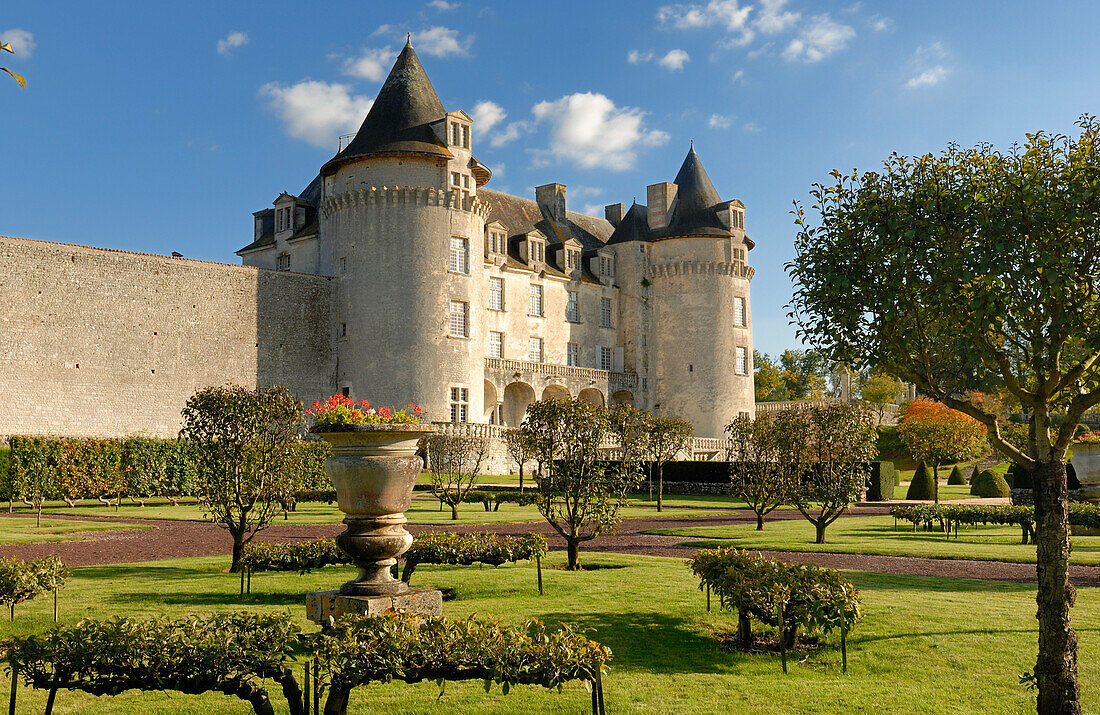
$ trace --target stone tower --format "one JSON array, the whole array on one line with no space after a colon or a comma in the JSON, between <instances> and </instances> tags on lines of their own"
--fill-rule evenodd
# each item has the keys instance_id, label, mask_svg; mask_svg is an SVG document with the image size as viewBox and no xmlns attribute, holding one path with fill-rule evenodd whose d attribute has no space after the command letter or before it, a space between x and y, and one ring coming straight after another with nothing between
<instances>
[{"instance_id":1,"label":"stone tower","mask_svg":"<svg viewBox=\"0 0 1100 715\"><path fill-rule=\"evenodd\" d=\"M406 406L410 400L422 404L432 418L446 420L452 403L451 386L482 385L481 328L471 318L482 306L481 246L488 206L477 199L477 188L488 180L489 172L471 155L471 119L462 112L446 113L410 42L400 54L353 141L321 168L322 192L319 207L321 243L319 272L335 277L333 332L337 356L336 387L356 399L369 399L375 405ZM482 390L470 390L457 396L473 415L482 415Z\"/></svg>"},{"instance_id":2,"label":"stone tower","mask_svg":"<svg viewBox=\"0 0 1100 715\"><path fill-rule=\"evenodd\" d=\"M618 223L607 244L616 248L624 306L623 339L628 351L636 355L636 370L652 382L651 407L657 414L692 421L697 436L721 437L725 426L740 413L753 413L752 340L749 286L754 270L747 265L747 253L754 245L744 232L744 203L721 200L692 145L674 181L648 186L646 207L635 204Z\"/></svg>"}]
</instances>

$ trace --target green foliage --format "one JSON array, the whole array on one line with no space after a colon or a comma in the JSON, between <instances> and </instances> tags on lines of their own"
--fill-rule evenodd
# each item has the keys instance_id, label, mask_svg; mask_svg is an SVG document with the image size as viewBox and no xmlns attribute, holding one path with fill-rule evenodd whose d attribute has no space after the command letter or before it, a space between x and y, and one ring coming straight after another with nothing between
<instances>
[{"instance_id":1,"label":"green foliage","mask_svg":"<svg viewBox=\"0 0 1100 715\"><path fill-rule=\"evenodd\" d=\"M281 543L253 542L246 545L242 551L240 562L241 566L253 572L282 571L295 571L302 574L330 565L340 565L353 563L351 559L338 548L333 538L320 538L306 542Z\"/></svg>"},{"instance_id":2,"label":"green foliage","mask_svg":"<svg viewBox=\"0 0 1100 715\"><path fill-rule=\"evenodd\" d=\"M782 401L790 399L783 377L783 372L779 365L768 355L755 350L753 355L755 400L759 402Z\"/></svg>"},{"instance_id":3,"label":"green foliage","mask_svg":"<svg viewBox=\"0 0 1100 715\"><path fill-rule=\"evenodd\" d=\"M1033 489L1033 476L1030 471L1012 462L1009 467L1004 479L1010 489Z\"/></svg>"},{"instance_id":4,"label":"green foliage","mask_svg":"<svg viewBox=\"0 0 1100 715\"><path fill-rule=\"evenodd\" d=\"M786 500L793 485L797 483L798 472L792 472L790 467L795 465L785 460L781 449L782 441L777 413L761 412L754 418L739 416L725 428L730 443L728 449L732 495L745 501L757 516L757 529L762 531L765 516Z\"/></svg>"},{"instance_id":5,"label":"green foliage","mask_svg":"<svg viewBox=\"0 0 1100 715\"><path fill-rule=\"evenodd\" d=\"M749 617L776 627L782 623L785 630L783 637L790 645L796 640L799 632L825 634L837 628L848 631L862 615L858 590L836 570L809 565L784 563L761 555L731 548L699 550L687 563L692 572L700 578L700 588L708 588L718 597L722 608L737 612L741 629L749 629ZM751 646L751 633L740 632L742 646Z\"/></svg>"},{"instance_id":6,"label":"green foliage","mask_svg":"<svg viewBox=\"0 0 1100 715\"><path fill-rule=\"evenodd\" d=\"M879 459L895 461L908 457L908 452L897 432L897 427L893 425L884 425L876 428L877 432L877 439L876 443Z\"/></svg>"},{"instance_id":7,"label":"green foliage","mask_svg":"<svg viewBox=\"0 0 1100 715\"><path fill-rule=\"evenodd\" d=\"M12 484L12 474L9 468L11 451L9 447L0 446L0 499L12 499L14 495Z\"/></svg>"},{"instance_id":8,"label":"green foliage","mask_svg":"<svg viewBox=\"0 0 1100 715\"><path fill-rule=\"evenodd\" d=\"M937 500L938 490L938 486L932 472L922 460L916 470L906 494L906 500Z\"/></svg>"},{"instance_id":9,"label":"green foliage","mask_svg":"<svg viewBox=\"0 0 1100 715\"><path fill-rule=\"evenodd\" d=\"M781 375L787 398L791 400L821 398L825 396L826 388L826 379L829 373L829 365L824 355L818 350L785 350L780 358Z\"/></svg>"},{"instance_id":10,"label":"green foliage","mask_svg":"<svg viewBox=\"0 0 1100 715\"><path fill-rule=\"evenodd\" d=\"M43 501L56 496L58 492L58 464L61 452L61 445L58 440L42 437L11 436L9 440L11 451L9 468L12 474L12 489L15 496L29 504L40 513Z\"/></svg>"},{"instance_id":11,"label":"green foliage","mask_svg":"<svg viewBox=\"0 0 1100 715\"><path fill-rule=\"evenodd\" d=\"M879 373L868 376L861 386L860 392L862 400L866 402L875 410L879 425L883 420L886 408L893 404L902 387L901 383L895 378Z\"/></svg>"},{"instance_id":12,"label":"green foliage","mask_svg":"<svg viewBox=\"0 0 1100 715\"><path fill-rule=\"evenodd\" d=\"M171 620L164 618L141 620L118 618L111 620L84 619L74 625L31 636L9 638L4 644L10 669L13 665L24 682L34 687L79 690L96 695L115 695L129 690L154 691L172 690L190 694L216 691L250 701L258 713L272 713L264 682L266 678L293 686L288 694L301 697L289 668L300 632L287 615L261 615L237 613Z\"/></svg>"},{"instance_id":13,"label":"green foliage","mask_svg":"<svg viewBox=\"0 0 1100 715\"><path fill-rule=\"evenodd\" d=\"M866 497L867 501L881 501L892 500L897 482L897 475L892 461L878 461L871 464Z\"/></svg>"},{"instance_id":14,"label":"green foliage","mask_svg":"<svg viewBox=\"0 0 1100 715\"><path fill-rule=\"evenodd\" d=\"M321 666L324 686L330 691L325 712L345 712L338 704L346 704L348 692L357 686L399 680L412 683L428 680L484 680L487 688L493 683L501 683L506 695L513 685L526 684L555 688L573 680L594 681L611 658L611 650L585 637L564 624L555 632L536 620L529 620L521 627L510 627L475 619L420 618L406 613L390 613L376 617L354 616L342 618L331 624L329 635L310 636L309 643Z\"/></svg>"},{"instance_id":15,"label":"green foliage","mask_svg":"<svg viewBox=\"0 0 1100 715\"><path fill-rule=\"evenodd\" d=\"M39 595L62 587L70 573L67 565L57 555L50 555L40 559L32 560L24 560L17 558L0 558L0 602L8 605L14 615L14 605L34 598Z\"/></svg>"},{"instance_id":16,"label":"green foliage","mask_svg":"<svg viewBox=\"0 0 1100 715\"><path fill-rule=\"evenodd\" d=\"M481 563L497 566L503 563L534 559L545 555L549 549L545 537L534 532L521 536L499 536L491 532L461 534L449 532L438 531L418 534L409 550L403 555L406 565L401 578L407 582L418 564L436 564L465 565Z\"/></svg>"},{"instance_id":17,"label":"green foliage","mask_svg":"<svg viewBox=\"0 0 1100 715\"><path fill-rule=\"evenodd\" d=\"M989 470L985 470L972 480L970 494L980 497L1010 497L1010 487L1004 478L999 474Z\"/></svg>"},{"instance_id":18,"label":"green foliage","mask_svg":"<svg viewBox=\"0 0 1100 715\"><path fill-rule=\"evenodd\" d=\"M490 511L495 500L495 496L492 492L480 490L471 490L464 495L463 499L463 503L474 503L481 504L486 512Z\"/></svg>"},{"instance_id":19,"label":"green foliage","mask_svg":"<svg viewBox=\"0 0 1100 715\"><path fill-rule=\"evenodd\" d=\"M951 472L947 482L948 485L965 485L966 481L959 466L955 465Z\"/></svg>"},{"instance_id":20,"label":"green foliage","mask_svg":"<svg viewBox=\"0 0 1100 715\"><path fill-rule=\"evenodd\" d=\"M431 475L433 494L442 502L450 506L453 520L458 520L458 505L465 501L468 494L476 483L482 466L488 457L489 444L486 438L456 434L437 433L425 439L428 469ZM488 511L488 500L484 500L485 510Z\"/></svg>"},{"instance_id":21,"label":"green foliage","mask_svg":"<svg viewBox=\"0 0 1100 715\"><path fill-rule=\"evenodd\" d=\"M521 492L501 491L494 493L494 511L498 510L500 503L512 503L521 506L532 506L538 504L539 495L535 492Z\"/></svg>"}]
</instances>

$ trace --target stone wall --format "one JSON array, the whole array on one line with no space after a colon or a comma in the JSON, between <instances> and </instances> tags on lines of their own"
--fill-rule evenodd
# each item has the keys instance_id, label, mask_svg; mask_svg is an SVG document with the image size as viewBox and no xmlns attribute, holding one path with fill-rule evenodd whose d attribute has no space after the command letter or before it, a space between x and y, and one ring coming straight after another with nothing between
<instances>
[{"instance_id":1,"label":"stone wall","mask_svg":"<svg viewBox=\"0 0 1100 715\"><path fill-rule=\"evenodd\" d=\"M182 406L198 388L230 382L251 387L260 384L284 384L308 404L335 391L334 360L329 340L331 279L318 276L262 270L240 266L23 239L0 237L0 424L0 440L12 434L54 434L107 437L134 434L172 436L178 431Z\"/></svg>"}]
</instances>

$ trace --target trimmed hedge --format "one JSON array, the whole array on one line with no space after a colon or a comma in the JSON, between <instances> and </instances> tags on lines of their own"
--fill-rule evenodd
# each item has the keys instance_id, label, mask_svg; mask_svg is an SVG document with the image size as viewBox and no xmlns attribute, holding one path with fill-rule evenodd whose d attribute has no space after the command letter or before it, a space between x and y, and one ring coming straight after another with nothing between
<instances>
[{"instance_id":1,"label":"trimmed hedge","mask_svg":"<svg viewBox=\"0 0 1100 715\"><path fill-rule=\"evenodd\" d=\"M959 466L955 465L952 469L948 479L947 484L957 486L966 484L966 481Z\"/></svg>"},{"instance_id":2,"label":"trimmed hedge","mask_svg":"<svg viewBox=\"0 0 1100 715\"><path fill-rule=\"evenodd\" d=\"M497 511L501 503L512 503L522 507L537 505L539 496L537 491L532 490L527 492L496 492L494 495L494 504L493 511Z\"/></svg>"},{"instance_id":3,"label":"trimmed hedge","mask_svg":"<svg viewBox=\"0 0 1100 715\"><path fill-rule=\"evenodd\" d=\"M10 619L14 621L14 609L15 605L32 599L44 593L61 589L70 573L67 564L54 554L39 559L33 560L25 560L13 557L9 558L0 558L0 603L8 604Z\"/></svg>"},{"instance_id":4,"label":"trimmed hedge","mask_svg":"<svg viewBox=\"0 0 1100 715\"><path fill-rule=\"evenodd\" d=\"M481 563L497 566L506 562L539 559L548 552L547 540L541 534L531 533L521 536L499 536L491 532L478 532L462 534L443 531L419 533L414 539L413 545L403 556L405 563L400 577L408 584L416 568L421 564L466 565Z\"/></svg>"},{"instance_id":5,"label":"trimmed hedge","mask_svg":"<svg viewBox=\"0 0 1100 715\"><path fill-rule=\"evenodd\" d=\"M931 471L923 461L918 465L906 494L906 500L932 500L936 499L938 488L932 470Z\"/></svg>"},{"instance_id":6,"label":"trimmed hedge","mask_svg":"<svg viewBox=\"0 0 1100 715\"><path fill-rule=\"evenodd\" d=\"M981 524L1016 525L1022 527L1022 544L1034 539L1034 507L1018 505L941 505L925 504L921 505L898 505L891 508L890 513L896 520L912 522L916 531L917 526L923 524L926 530L932 530L933 522L937 522L940 530L949 534L953 525L957 538L958 524L974 525ZM1100 528L1100 505L1082 502L1069 502L1069 521L1071 525L1092 528Z\"/></svg>"},{"instance_id":7,"label":"trimmed hedge","mask_svg":"<svg viewBox=\"0 0 1100 715\"><path fill-rule=\"evenodd\" d=\"M972 480L970 494L981 497L1009 497L1011 493L1009 485L1002 476L990 470L985 470Z\"/></svg>"},{"instance_id":8,"label":"trimmed hedge","mask_svg":"<svg viewBox=\"0 0 1100 715\"><path fill-rule=\"evenodd\" d=\"M894 499L894 490L897 484L897 474L893 462L885 461L871 462L870 468L866 501L885 501Z\"/></svg>"},{"instance_id":9,"label":"trimmed hedge","mask_svg":"<svg viewBox=\"0 0 1100 715\"><path fill-rule=\"evenodd\" d=\"M252 572L277 571L297 571L300 575L330 565L353 563L338 547L334 539L328 538L320 538L309 542L283 543L253 542L246 545L242 551L240 561L242 566Z\"/></svg>"}]
</instances>

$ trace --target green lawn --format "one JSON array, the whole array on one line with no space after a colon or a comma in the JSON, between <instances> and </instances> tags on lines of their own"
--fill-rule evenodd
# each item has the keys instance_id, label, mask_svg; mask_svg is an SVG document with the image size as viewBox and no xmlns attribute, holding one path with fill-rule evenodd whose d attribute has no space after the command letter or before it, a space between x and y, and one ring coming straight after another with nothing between
<instances>
[{"instance_id":1,"label":"green lawn","mask_svg":"<svg viewBox=\"0 0 1100 715\"><path fill-rule=\"evenodd\" d=\"M849 637L849 674L840 673L839 652L831 647L811 655L784 676L777 656L733 654L718 649L713 631L732 629L736 623L728 614L705 611L703 597L681 560L581 552L585 563L620 567L579 573L544 569L546 596L537 596L533 566L524 563L494 568L422 566L413 583L454 588L458 599L444 604L446 615L457 617L472 614L517 623L530 616L578 624L614 650L615 658L604 684L611 713L686 713L747 712L775 715L790 713L974 713L1012 715L1034 712L1034 697L1018 684L1018 675L1033 666L1035 649L1034 587L1024 584L850 573L863 594L866 616ZM72 581L61 593L61 619L69 623L83 617L178 615L239 609L237 577L222 572L227 558L205 558L75 569ZM480 682L447 684L441 699L434 683L377 685L353 691L351 712L454 713L587 713L588 695L579 684L567 685L562 693L519 685L507 697L497 688L487 695ZM248 707L231 697L151 693L98 698L61 691L56 713L244 713ZM253 578L253 592L243 606L260 611L286 611L301 620L305 591L335 586L351 574L347 569L328 569L309 574L262 574ZM1100 590L1080 588L1073 619L1080 625L1080 665L1085 712L1097 712L1100 702L1100 631L1090 625L1100 619ZM51 626L52 600L47 598L17 606L15 624L0 623L0 634L39 632ZM42 712L46 694L20 690L19 712ZM8 678L0 678L0 703L7 700ZM552 554L545 564L561 563L561 554Z\"/></svg>"},{"instance_id":2,"label":"green lawn","mask_svg":"<svg viewBox=\"0 0 1100 715\"><path fill-rule=\"evenodd\" d=\"M43 518L40 526L36 526L35 518L29 516L21 518L0 518L0 545L27 543L69 541L81 538L81 533L132 528L153 528L150 526L144 526L96 521L80 521Z\"/></svg>"},{"instance_id":3,"label":"green lawn","mask_svg":"<svg viewBox=\"0 0 1100 715\"><path fill-rule=\"evenodd\" d=\"M722 546L769 550L867 554L1008 561L1035 563L1035 546L1020 544L1020 528L995 526L960 527L957 540L942 533L913 531L910 522L899 522L895 532L893 518L886 516L841 518L828 527L825 544L814 544L815 532L811 524L803 519L766 522L764 531L755 531L755 525L710 526L652 530L645 533L692 537L701 540L691 545ZM1100 565L1100 537L1073 537L1072 563Z\"/></svg>"},{"instance_id":4,"label":"green lawn","mask_svg":"<svg viewBox=\"0 0 1100 715\"><path fill-rule=\"evenodd\" d=\"M971 499L978 498L970 493L970 485L948 485L942 482L939 486L939 497L941 501L961 499ZM894 499L905 500L909 485L906 483L895 488Z\"/></svg>"}]
</instances>

